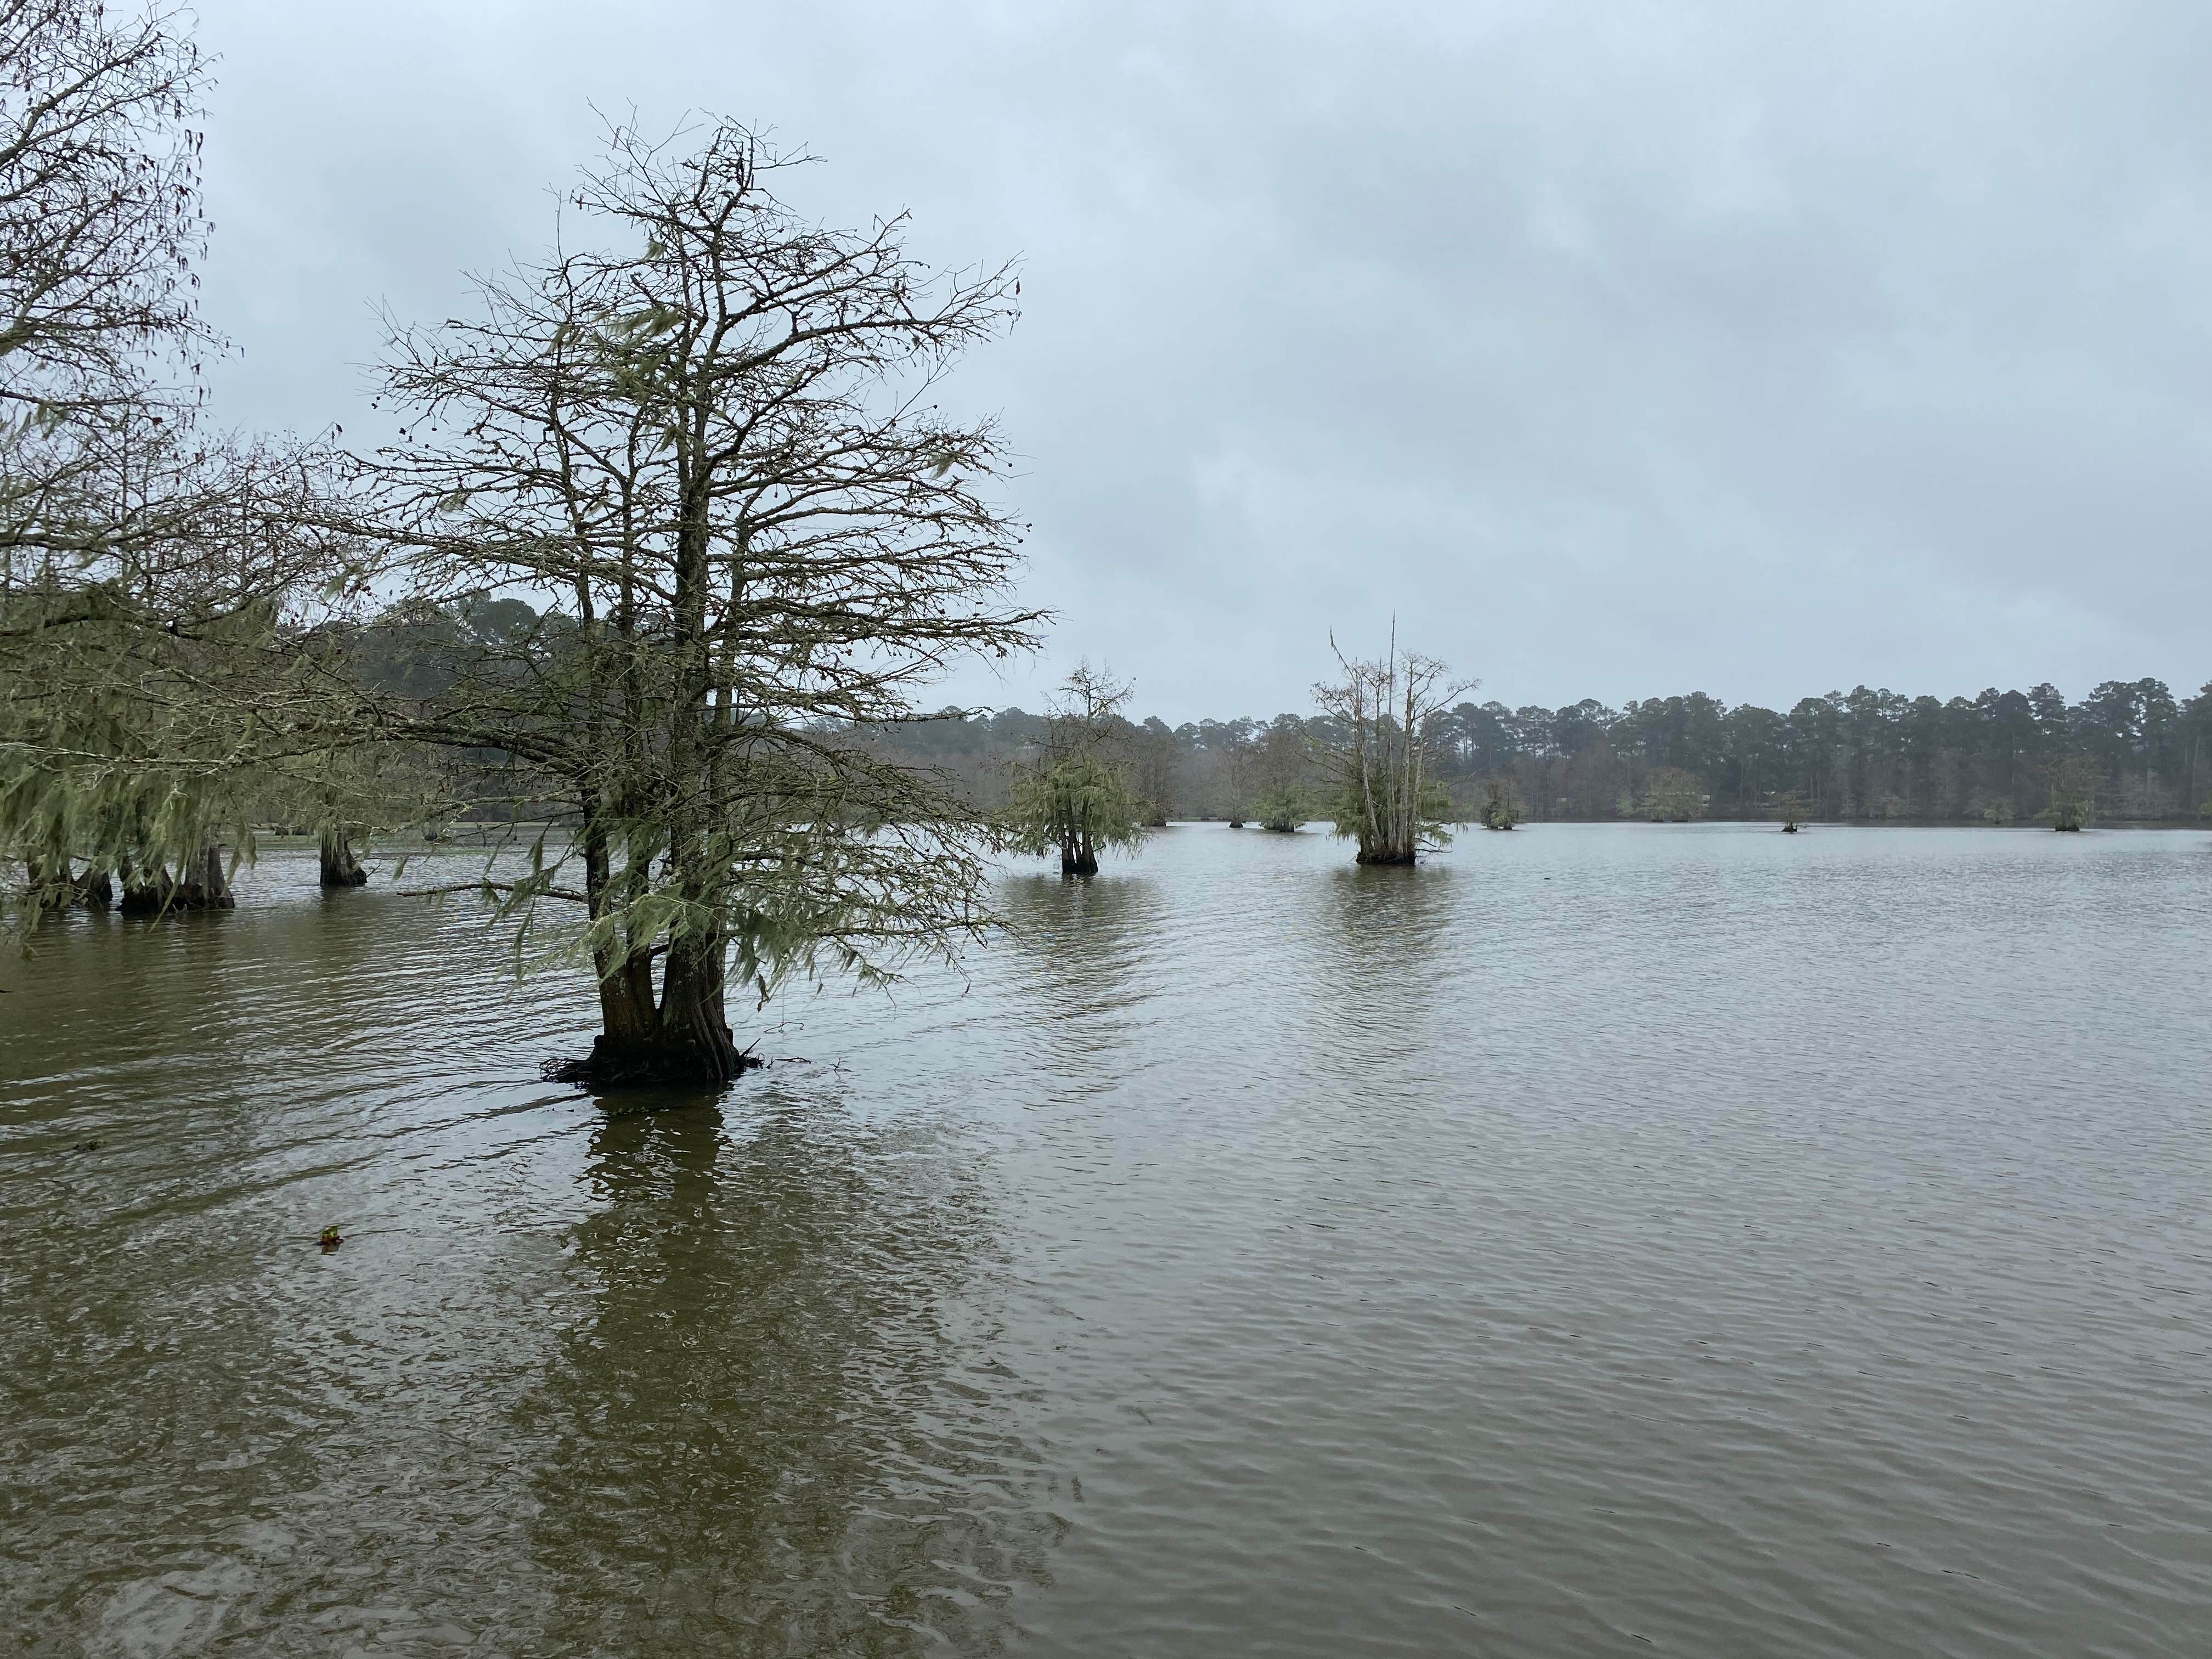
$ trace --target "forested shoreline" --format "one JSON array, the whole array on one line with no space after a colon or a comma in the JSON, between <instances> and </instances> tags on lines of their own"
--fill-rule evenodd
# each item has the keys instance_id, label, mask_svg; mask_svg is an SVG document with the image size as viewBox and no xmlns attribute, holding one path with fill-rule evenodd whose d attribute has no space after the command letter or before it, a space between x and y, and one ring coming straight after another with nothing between
<instances>
[{"instance_id":1,"label":"forested shoreline","mask_svg":"<svg viewBox=\"0 0 2212 1659\"><path fill-rule=\"evenodd\" d=\"M2179 700L2163 681L2106 682L2073 702L2051 684L1943 699L1861 687L1802 699L1784 712L1749 704L1729 706L1702 692L1632 702L1616 710L1589 698L1556 709L1462 701L1437 716L1428 736L1458 816L1473 822L1492 781L1510 782L1528 822L1765 817L1791 795L1814 820L2001 824L2047 821L2056 799L2079 798L2096 822L2195 823L2212 809L2212 684ZM1121 738L1142 795L1165 818L1234 818L1257 793L1287 782L1316 797L1325 787L1326 755L1343 737L1328 717L1286 714L1186 722L1172 727L1157 717L1125 722ZM878 734L882 747L948 770L981 805L1003 800L1007 767L1043 741L1045 717L1014 708L943 718Z\"/></svg>"}]
</instances>

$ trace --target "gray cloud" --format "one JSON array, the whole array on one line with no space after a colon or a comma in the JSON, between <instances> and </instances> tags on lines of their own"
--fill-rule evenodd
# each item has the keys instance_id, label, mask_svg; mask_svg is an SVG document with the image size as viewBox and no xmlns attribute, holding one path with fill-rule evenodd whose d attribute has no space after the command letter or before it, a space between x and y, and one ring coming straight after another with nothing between
<instances>
[{"instance_id":1,"label":"gray cloud","mask_svg":"<svg viewBox=\"0 0 2212 1659\"><path fill-rule=\"evenodd\" d=\"M369 301L430 318L465 302L460 275L544 245L558 186L597 142L592 103L664 126L699 108L763 123L829 158L796 185L805 210L843 220L911 207L919 250L948 264L1023 255L1026 315L1013 338L963 372L957 395L1002 412L1024 459L1013 499L1035 527L1031 593L1063 614L1047 659L1011 681L963 679L959 696L1036 705L1039 684L1081 653L1136 677L1140 707L1175 717L1303 708L1331 629L1365 647L1390 623L1516 703L1688 691L1773 703L1861 680L1916 692L2160 674L2191 689L2204 676L2212 222L2206 178L2212 15L2200 6L1051 6L397 5L338 10L216 0L202 7L202 40L223 58L210 143L212 314L244 348L216 386L231 420L369 430L355 368L377 349Z\"/></svg>"}]
</instances>

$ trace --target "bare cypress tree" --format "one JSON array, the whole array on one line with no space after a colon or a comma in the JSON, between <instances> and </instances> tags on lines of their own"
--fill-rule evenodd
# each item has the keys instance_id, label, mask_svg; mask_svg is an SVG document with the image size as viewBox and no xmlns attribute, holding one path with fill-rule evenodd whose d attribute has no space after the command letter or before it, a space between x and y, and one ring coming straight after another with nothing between
<instances>
[{"instance_id":1,"label":"bare cypress tree","mask_svg":"<svg viewBox=\"0 0 2212 1659\"><path fill-rule=\"evenodd\" d=\"M1449 843L1443 823L1451 799L1437 775L1430 738L1431 724L1474 684L1451 680L1447 665L1434 658L1398 651L1394 624L1389 654L1378 662L1347 659L1330 639L1342 672L1340 680L1315 686L1316 702L1346 733L1329 757L1336 775L1335 832L1357 842L1360 864L1411 865L1423 851Z\"/></svg>"},{"instance_id":2,"label":"bare cypress tree","mask_svg":"<svg viewBox=\"0 0 2212 1659\"><path fill-rule=\"evenodd\" d=\"M200 204L198 168L204 134L196 127L205 66L173 9L155 5L133 15L112 12L97 0L10 0L0 4L0 402L20 421L47 421L58 411L143 399L146 358L167 351L187 367L211 338L197 313L195 265L204 252L207 226Z\"/></svg>"},{"instance_id":3,"label":"bare cypress tree","mask_svg":"<svg viewBox=\"0 0 2212 1659\"><path fill-rule=\"evenodd\" d=\"M1015 316L1011 270L935 274L904 252L902 220L842 232L807 223L769 188L792 163L742 126L720 122L689 143L614 131L605 163L570 195L569 208L600 241L480 285L478 315L430 331L395 331L384 388L413 418L383 463L426 598L520 597L552 606L531 630L480 650L447 690L383 702L375 717L391 735L508 757L514 798L554 818L525 877L493 884L526 927L546 900L575 903L599 988L602 1030L590 1059L563 1072L582 1079L726 1080L744 1064L726 1012L732 980L767 996L782 975L830 963L880 981L912 950L951 952L988 922L981 890L988 826L927 772L870 755L853 732L916 718L911 696L962 653L1001 656L1030 644L1035 615L1010 603L1018 529L982 494L1001 465L994 427L947 418L933 398L960 351L1002 333Z\"/></svg>"},{"instance_id":4,"label":"bare cypress tree","mask_svg":"<svg viewBox=\"0 0 2212 1659\"><path fill-rule=\"evenodd\" d=\"M198 264L209 230L199 198L199 106L205 67L174 10L158 6L118 19L96 0L0 0L0 592L52 553L100 550L113 533L100 511L108 495L84 475L101 470L113 443L153 416L174 430L196 407L199 356L217 342L198 313ZM158 376L163 358L181 375Z\"/></svg>"}]
</instances>

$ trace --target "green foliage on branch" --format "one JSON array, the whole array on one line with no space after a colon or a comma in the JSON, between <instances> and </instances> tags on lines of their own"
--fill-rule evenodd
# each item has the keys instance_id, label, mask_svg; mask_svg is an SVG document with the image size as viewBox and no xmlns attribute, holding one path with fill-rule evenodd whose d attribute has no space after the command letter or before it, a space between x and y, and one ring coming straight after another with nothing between
<instances>
[{"instance_id":1,"label":"green foliage on branch","mask_svg":"<svg viewBox=\"0 0 2212 1659\"><path fill-rule=\"evenodd\" d=\"M1254 803L1254 813L1262 830L1279 833L1295 833L1310 817L1310 803L1304 793L1294 785L1285 783L1273 786L1263 792Z\"/></svg>"},{"instance_id":2,"label":"green foliage on branch","mask_svg":"<svg viewBox=\"0 0 2212 1659\"><path fill-rule=\"evenodd\" d=\"M1046 722L1045 739L1035 755L1014 763L1010 781L1009 802L1000 819L1006 842L1013 850L1036 856L1059 853L1064 875L1095 874L1100 852L1112 848L1133 851L1146 838L1149 810L1133 782L1133 765L1121 749L1119 714L1130 690L1085 663L1070 673Z\"/></svg>"}]
</instances>

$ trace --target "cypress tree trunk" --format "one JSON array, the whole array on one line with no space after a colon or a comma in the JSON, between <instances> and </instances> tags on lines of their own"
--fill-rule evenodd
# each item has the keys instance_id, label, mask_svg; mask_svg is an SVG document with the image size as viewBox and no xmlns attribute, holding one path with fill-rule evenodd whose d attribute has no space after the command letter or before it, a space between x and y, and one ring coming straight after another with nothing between
<instances>
[{"instance_id":1,"label":"cypress tree trunk","mask_svg":"<svg viewBox=\"0 0 2212 1659\"><path fill-rule=\"evenodd\" d=\"M659 999L654 999L650 961L641 955L629 957L611 974L603 972L599 982L603 1029L588 1057L553 1066L548 1074L556 1080L603 1085L717 1085L728 1083L759 1060L738 1048L726 1017L725 946L719 938L678 939L667 951Z\"/></svg>"},{"instance_id":2,"label":"cypress tree trunk","mask_svg":"<svg viewBox=\"0 0 2212 1659\"><path fill-rule=\"evenodd\" d=\"M236 903L226 878L220 848L209 842L173 876L162 866L138 876L126 865L121 872L124 885L119 909L125 915L154 915L179 910L231 909Z\"/></svg>"},{"instance_id":3,"label":"cypress tree trunk","mask_svg":"<svg viewBox=\"0 0 2212 1659\"><path fill-rule=\"evenodd\" d=\"M671 946L665 974L660 1011L659 1045L672 1069L680 1075L713 1083L725 1083L735 1078L744 1065L726 1018L725 947L719 933L710 939L678 939Z\"/></svg>"},{"instance_id":4,"label":"cypress tree trunk","mask_svg":"<svg viewBox=\"0 0 2212 1659\"><path fill-rule=\"evenodd\" d=\"M26 860L27 883L33 908L40 912L55 913L67 910L78 899L78 888L70 872L69 860L64 857L49 864L34 856Z\"/></svg>"},{"instance_id":5,"label":"cypress tree trunk","mask_svg":"<svg viewBox=\"0 0 2212 1659\"><path fill-rule=\"evenodd\" d=\"M668 715L665 762L668 775L689 784L670 816L668 862L684 898L714 915L730 877L708 834L711 815L726 798L714 724L730 718L729 696L714 697L706 617L712 542L707 507L714 461L696 450L696 430L688 430L679 441L677 469L682 507L678 526L672 640L683 686ZM555 1070L565 1080L606 1083L718 1085L727 1083L755 1060L738 1049L726 1015L726 939L718 926L672 939L665 948L659 1000L653 1001L649 959L633 956L612 976L601 973L602 1031L588 1060ZM595 894L603 891L610 873L604 831L595 821L586 825L586 879Z\"/></svg>"},{"instance_id":6,"label":"cypress tree trunk","mask_svg":"<svg viewBox=\"0 0 2212 1659\"><path fill-rule=\"evenodd\" d=\"M1062 839L1062 873L1064 877L1078 876L1087 877L1096 875L1099 866L1091 839L1086 828L1074 827L1064 833Z\"/></svg>"},{"instance_id":7,"label":"cypress tree trunk","mask_svg":"<svg viewBox=\"0 0 2212 1659\"><path fill-rule=\"evenodd\" d=\"M341 829L327 829L321 832L319 852L319 884L325 889L364 886L369 877L356 859L347 832Z\"/></svg>"},{"instance_id":8,"label":"cypress tree trunk","mask_svg":"<svg viewBox=\"0 0 2212 1659\"><path fill-rule=\"evenodd\" d=\"M603 947L595 959L603 1026L588 1057L550 1066L547 1074L555 1080L601 1086L720 1085L733 1080L744 1069L762 1062L738 1048L726 1012L726 940L719 930L672 939L662 951L630 952L617 963L611 950ZM581 831L586 891L594 915L606 915L615 878L606 831L598 811L587 813ZM659 995L655 995L652 961L657 954L664 959Z\"/></svg>"},{"instance_id":9,"label":"cypress tree trunk","mask_svg":"<svg viewBox=\"0 0 2212 1659\"><path fill-rule=\"evenodd\" d=\"M1356 854L1356 862L1362 865L1376 866L1412 866L1418 862L1413 853L1387 846L1370 849L1364 848Z\"/></svg>"}]
</instances>

